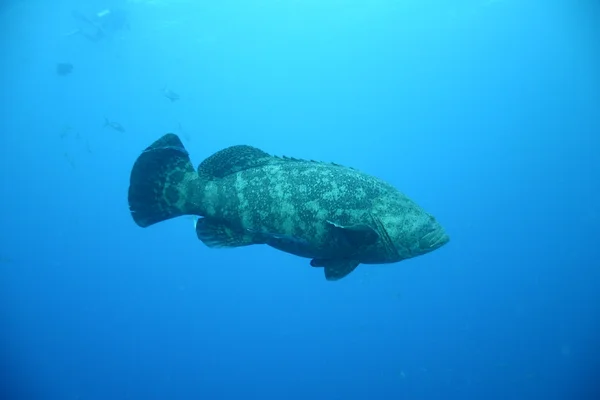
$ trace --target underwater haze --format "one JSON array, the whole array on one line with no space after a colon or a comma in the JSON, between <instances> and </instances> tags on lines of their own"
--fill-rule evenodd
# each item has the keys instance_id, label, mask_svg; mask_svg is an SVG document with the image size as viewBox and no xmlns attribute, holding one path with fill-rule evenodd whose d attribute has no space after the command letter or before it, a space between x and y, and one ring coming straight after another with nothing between
<instances>
[{"instance_id":1,"label":"underwater haze","mask_svg":"<svg viewBox=\"0 0 600 400\"><path fill-rule=\"evenodd\" d=\"M112 0L3 0L0 4L1 107L0 132L0 398L8 400L205 399L315 400L442 399L600 399L600 2L589 0ZM209 248L197 239L193 216L183 216L143 229L135 224L127 204L132 165L146 147L166 133L178 134L195 164L231 145L251 145L270 154L346 165L387 181L434 215L452 239L431 253L392 264L362 265L343 279L331 282L310 261L263 245L226 249Z\"/></svg>"}]
</instances>

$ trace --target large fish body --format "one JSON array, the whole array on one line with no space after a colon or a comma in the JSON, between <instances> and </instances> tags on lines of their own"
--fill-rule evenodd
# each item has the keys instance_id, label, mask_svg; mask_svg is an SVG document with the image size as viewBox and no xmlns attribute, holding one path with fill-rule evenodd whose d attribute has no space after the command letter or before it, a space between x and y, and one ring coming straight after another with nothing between
<instances>
[{"instance_id":1,"label":"large fish body","mask_svg":"<svg viewBox=\"0 0 600 400\"><path fill-rule=\"evenodd\" d=\"M433 251L448 242L449 238L442 226L429 214L409 198L384 181L350 168L328 163L276 157L250 146L234 146L220 151L203 161L196 172L182 143L175 134L167 134L148 147L138 158L131 173L129 193L129 206L134 220L140 227L147 227L161 221L183 215L197 215L196 232L199 239L210 247L237 247L258 244L265 244L285 252L311 259L311 266L323 267L327 280L338 280L351 272L360 264L380 264L397 262Z\"/></svg>"}]
</instances>

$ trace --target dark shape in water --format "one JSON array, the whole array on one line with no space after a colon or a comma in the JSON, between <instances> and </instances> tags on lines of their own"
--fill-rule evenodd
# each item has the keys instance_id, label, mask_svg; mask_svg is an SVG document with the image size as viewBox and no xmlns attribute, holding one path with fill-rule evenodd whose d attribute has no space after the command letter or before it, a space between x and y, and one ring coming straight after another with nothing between
<instances>
[{"instance_id":1,"label":"dark shape in water","mask_svg":"<svg viewBox=\"0 0 600 400\"><path fill-rule=\"evenodd\" d=\"M73 69L73 65L70 63L58 63L56 67L56 73L61 76L63 76L67 75L71 73Z\"/></svg>"},{"instance_id":2,"label":"dark shape in water","mask_svg":"<svg viewBox=\"0 0 600 400\"><path fill-rule=\"evenodd\" d=\"M180 99L180 96L175 92L168 88L163 88L162 91L163 95L168 98L171 102L174 102Z\"/></svg>"},{"instance_id":3,"label":"dark shape in water","mask_svg":"<svg viewBox=\"0 0 600 400\"><path fill-rule=\"evenodd\" d=\"M120 31L129 30L129 20L126 12L119 9L111 9L107 8L89 16L77 11L73 11L73 16L76 20L78 27L67 35L70 36L79 34L93 42L97 42L107 37L109 37Z\"/></svg>"},{"instance_id":4,"label":"dark shape in water","mask_svg":"<svg viewBox=\"0 0 600 400\"><path fill-rule=\"evenodd\" d=\"M114 130L119 132L123 133L125 132L125 128L118 122L114 121L110 121L109 119L105 117L105 119L104 128L109 127Z\"/></svg>"},{"instance_id":5,"label":"dark shape in water","mask_svg":"<svg viewBox=\"0 0 600 400\"><path fill-rule=\"evenodd\" d=\"M200 216L195 225L196 235L207 246L215 248L228 248L265 244L284 252L311 259L310 266L323 268L326 280L338 280L349 274L360 264L389 264L429 253L448 243L449 237L435 218L406 196L384 181L353 169L334 164L273 156L251 146L241 145L226 148L205 159L196 171L181 140L174 134L166 134L145 149L135 162L130 177L128 200L133 219L138 226L147 227L162 221L184 215Z\"/></svg>"}]
</instances>

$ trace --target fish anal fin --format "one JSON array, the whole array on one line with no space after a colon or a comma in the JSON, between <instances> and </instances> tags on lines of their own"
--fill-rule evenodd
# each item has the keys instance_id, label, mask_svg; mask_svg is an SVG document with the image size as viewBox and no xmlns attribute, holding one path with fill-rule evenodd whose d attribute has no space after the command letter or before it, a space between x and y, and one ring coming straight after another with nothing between
<instances>
[{"instance_id":1,"label":"fish anal fin","mask_svg":"<svg viewBox=\"0 0 600 400\"><path fill-rule=\"evenodd\" d=\"M356 269L359 264L359 261L346 259L312 259L311 262L311 266L316 267L324 267L324 272L326 280L331 281L342 279Z\"/></svg>"},{"instance_id":2,"label":"fish anal fin","mask_svg":"<svg viewBox=\"0 0 600 400\"><path fill-rule=\"evenodd\" d=\"M196 221L195 226L197 237L207 246L213 248L231 248L251 245L257 243L252 234L242 231L233 229L220 221L207 218L201 218Z\"/></svg>"}]
</instances>

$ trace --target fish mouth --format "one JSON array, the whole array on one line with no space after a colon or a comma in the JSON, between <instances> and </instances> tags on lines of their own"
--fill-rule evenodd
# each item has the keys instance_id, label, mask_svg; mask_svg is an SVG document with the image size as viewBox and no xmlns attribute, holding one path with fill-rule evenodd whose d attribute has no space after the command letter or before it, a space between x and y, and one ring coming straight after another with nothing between
<instances>
[{"instance_id":1,"label":"fish mouth","mask_svg":"<svg viewBox=\"0 0 600 400\"><path fill-rule=\"evenodd\" d=\"M423 236L420 240L420 246L421 250L426 252L434 250L448 243L450 239L448 235L443 228L439 228L429 232Z\"/></svg>"}]
</instances>

